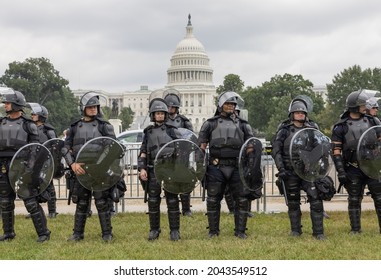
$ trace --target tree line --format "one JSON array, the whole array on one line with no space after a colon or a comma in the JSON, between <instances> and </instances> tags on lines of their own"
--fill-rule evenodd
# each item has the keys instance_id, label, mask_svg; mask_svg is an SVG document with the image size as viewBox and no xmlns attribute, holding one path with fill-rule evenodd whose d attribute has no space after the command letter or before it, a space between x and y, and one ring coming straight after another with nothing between
<instances>
[{"instance_id":1,"label":"tree line","mask_svg":"<svg viewBox=\"0 0 381 280\"><path fill-rule=\"evenodd\" d=\"M330 83L325 84L328 92L325 100L318 94L313 91L313 83L301 75L293 75L286 73L282 75L277 75L255 87L249 86L245 87L245 82L236 74L229 74L224 77L223 84L216 88L217 94L226 91L234 91L240 94L245 101L245 108L248 112L248 118L249 122L259 136L270 140L275 133L280 122L288 118L288 107L292 99L299 95L308 95L313 101L313 112L309 114L309 118L317 122L324 133L330 137L332 127L338 120L340 115L344 112L346 97L350 92L360 89L369 89L381 91L381 68L363 69L358 65L354 65L335 75ZM58 135L72 122L80 118L80 113L76 104L80 102L74 95L69 86L69 81L62 77L47 58L40 58L29 58L22 62L16 62L9 63L9 67L0 78L0 84L22 92L26 98L27 102L35 102L44 105L49 111L55 113L49 115L49 122L55 127ZM123 131L132 123L134 114L130 107L125 107L120 110L118 118L122 120ZM109 119L111 115L111 108L106 106L102 108L105 119Z\"/></svg>"}]
</instances>

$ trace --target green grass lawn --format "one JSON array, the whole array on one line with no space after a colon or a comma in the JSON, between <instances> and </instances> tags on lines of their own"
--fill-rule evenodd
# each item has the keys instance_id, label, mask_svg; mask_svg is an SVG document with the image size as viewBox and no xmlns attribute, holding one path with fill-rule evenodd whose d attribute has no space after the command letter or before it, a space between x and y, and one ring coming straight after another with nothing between
<instances>
[{"instance_id":1,"label":"green grass lawn","mask_svg":"<svg viewBox=\"0 0 381 280\"><path fill-rule=\"evenodd\" d=\"M194 212L193 217L181 217L181 240L177 242L170 241L167 214L162 214L162 232L158 240L149 242L147 238L149 229L148 216L144 213L121 213L112 218L114 240L106 244L101 238L100 227L97 215L93 215L86 224L84 241L73 243L65 240L72 234L73 222L73 216L59 214L57 218L48 220L48 227L52 232L50 241L40 244L35 241L37 237L31 220L27 220L24 215L18 215L15 222L16 238L9 242L0 242L1 259L6 260L122 260L279 260L380 260L380 253L379 246L381 238L375 211L364 211L362 215L362 225L363 233L359 235L350 235L348 215L346 212L329 212L330 219L325 219L325 233L328 240L322 241L315 240L312 236L311 224L308 212L303 213L303 236L295 238L288 235L290 230L287 213L265 214L255 214L255 217L248 219L248 239L242 240L233 236L234 225L233 216L226 213L221 214L221 228L220 237L208 239L207 220L205 213Z\"/></svg>"}]
</instances>

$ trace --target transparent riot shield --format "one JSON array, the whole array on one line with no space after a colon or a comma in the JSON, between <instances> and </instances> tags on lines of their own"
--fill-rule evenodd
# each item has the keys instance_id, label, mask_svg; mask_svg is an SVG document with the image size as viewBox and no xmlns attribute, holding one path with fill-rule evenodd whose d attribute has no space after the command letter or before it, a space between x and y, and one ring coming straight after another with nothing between
<instances>
[{"instance_id":1,"label":"transparent riot shield","mask_svg":"<svg viewBox=\"0 0 381 280\"><path fill-rule=\"evenodd\" d=\"M204 177L206 169L205 159L204 154L200 148L192 141L185 139L176 139L164 145L157 154L154 161L154 169L157 180L162 183L164 189L171 193L178 194L191 192L195 187L196 183Z\"/></svg>"},{"instance_id":2,"label":"transparent riot shield","mask_svg":"<svg viewBox=\"0 0 381 280\"><path fill-rule=\"evenodd\" d=\"M371 178L379 180L381 179L381 125L377 126L374 126L366 130L361 136L358 143L357 150L357 159L360 168L365 174Z\"/></svg>"},{"instance_id":3,"label":"transparent riot shield","mask_svg":"<svg viewBox=\"0 0 381 280\"><path fill-rule=\"evenodd\" d=\"M240 177L243 184L248 191L255 191L261 189L263 186L263 174L262 169L263 165L262 163L263 158L266 154L261 142L258 138L252 137L247 139L241 148L239 155L238 165Z\"/></svg>"},{"instance_id":4,"label":"transparent riot shield","mask_svg":"<svg viewBox=\"0 0 381 280\"><path fill-rule=\"evenodd\" d=\"M49 150L53 157L54 165L53 179L60 179L64 174L64 165L62 162L62 157L61 150L64 144L64 140L57 138L52 138L54 139L50 139L43 143L44 146Z\"/></svg>"},{"instance_id":5,"label":"transparent riot shield","mask_svg":"<svg viewBox=\"0 0 381 280\"><path fill-rule=\"evenodd\" d=\"M103 191L109 189L119 181L123 174L125 164L124 161L124 154L125 150L121 144L115 140L109 137L97 137L85 143L79 151L76 159L76 163L83 164L82 168L87 172L83 175L76 176L81 185L87 189L94 191Z\"/></svg>"},{"instance_id":6,"label":"transparent riot shield","mask_svg":"<svg viewBox=\"0 0 381 280\"><path fill-rule=\"evenodd\" d=\"M178 136L182 139L190 140L191 141L196 144L197 144L197 138L198 138L196 134L192 131L188 129L184 128L177 128L176 132L177 131L180 135Z\"/></svg>"},{"instance_id":7,"label":"transparent riot shield","mask_svg":"<svg viewBox=\"0 0 381 280\"><path fill-rule=\"evenodd\" d=\"M53 177L54 167L54 163L52 155L46 147L37 143L32 143L24 146L16 152L11 161L9 169L9 180L12 187L19 197L23 199L39 195L47 188Z\"/></svg>"},{"instance_id":8,"label":"transparent riot shield","mask_svg":"<svg viewBox=\"0 0 381 280\"><path fill-rule=\"evenodd\" d=\"M331 149L331 139L318 130L313 128L304 128L296 133L291 139L290 148L290 155L291 163L296 174L305 181L312 182L327 176L332 166Z\"/></svg>"}]
</instances>

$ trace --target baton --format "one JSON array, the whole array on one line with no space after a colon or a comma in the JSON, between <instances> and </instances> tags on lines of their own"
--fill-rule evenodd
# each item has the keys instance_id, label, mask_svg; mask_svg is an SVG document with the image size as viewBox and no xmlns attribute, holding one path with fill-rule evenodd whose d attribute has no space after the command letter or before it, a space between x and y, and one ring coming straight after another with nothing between
<instances>
[{"instance_id":1,"label":"baton","mask_svg":"<svg viewBox=\"0 0 381 280\"><path fill-rule=\"evenodd\" d=\"M280 182L281 181L284 194L285 200L286 205L288 206L288 201L286 189L283 179L280 178Z\"/></svg>"},{"instance_id":2,"label":"baton","mask_svg":"<svg viewBox=\"0 0 381 280\"><path fill-rule=\"evenodd\" d=\"M141 181L143 186L144 192L144 203L147 203L148 199L148 180L146 181Z\"/></svg>"},{"instance_id":3,"label":"baton","mask_svg":"<svg viewBox=\"0 0 381 280\"><path fill-rule=\"evenodd\" d=\"M340 183L338 188L337 193L340 193L341 189L344 184L342 183Z\"/></svg>"}]
</instances>

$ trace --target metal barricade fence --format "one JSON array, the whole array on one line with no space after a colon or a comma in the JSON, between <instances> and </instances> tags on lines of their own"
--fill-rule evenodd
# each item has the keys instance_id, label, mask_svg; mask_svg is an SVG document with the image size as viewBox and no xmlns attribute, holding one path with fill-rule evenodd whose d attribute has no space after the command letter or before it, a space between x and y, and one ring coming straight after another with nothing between
<instances>
[{"instance_id":1,"label":"metal barricade fence","mask_svg":"<svg viewBox=\"0 0 381 280\"><path fill-rule=\"evenodd\" d=\"M279 192L278 188L276 185L276 179L277 168L272 160L264 160L263 171L264 178L263 189L263 196L259 199L255 200L254 204L257 212L267 212L267 204L274 202L284 202L284 198ZM126 212L126 208L128 204L127 200L137 200L143 204L144 195L144 191L139 180L137 167L136 165L127 163L124 172L124 177L127 188L124 198L118 203L115 206L117 212ZM68 200L68 191L66 187L65 176L60 179L54 179L54 185L56 189L57 200ZM127 162L138 162L134 157L137 156L139 148L131 148L126 151L126 156ZM192 193L192 199L202 199L203 189L199 181ZM341 188L340 193L336 194L331 201L347 199L347 194L344 188ZM333 166L329 175L332 177L335 183L336 189L338 189L338 180L337 180L335 168ZM304 194L302 191L302 197Z\"/></svg>"}]
</instances>

